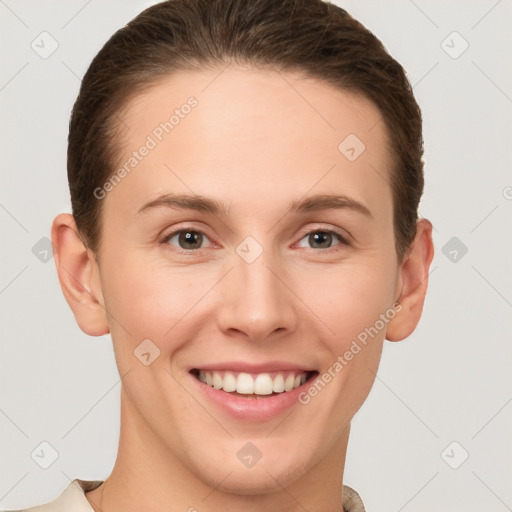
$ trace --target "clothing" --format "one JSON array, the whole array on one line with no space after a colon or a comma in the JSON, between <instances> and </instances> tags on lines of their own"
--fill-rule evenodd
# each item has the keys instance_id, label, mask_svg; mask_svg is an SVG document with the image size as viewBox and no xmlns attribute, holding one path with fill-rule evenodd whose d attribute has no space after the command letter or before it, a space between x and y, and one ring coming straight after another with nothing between
<instances>
[{"instance_id":1,"label":"clothing","mask_svg":"<svg viewBox=\"0 0 512 512\"><path fill-rule=\"evenodd\" d=\"M101 485L104 481L90 481L75 479L69 485L60 496L49 503L21 510L9 512L94 512L85 496L85 492L92 491ZM359 495L356 491L347 486L343 486L343 506L346 512L365 512L365 508Z\"/></svg>"}]
</instances>

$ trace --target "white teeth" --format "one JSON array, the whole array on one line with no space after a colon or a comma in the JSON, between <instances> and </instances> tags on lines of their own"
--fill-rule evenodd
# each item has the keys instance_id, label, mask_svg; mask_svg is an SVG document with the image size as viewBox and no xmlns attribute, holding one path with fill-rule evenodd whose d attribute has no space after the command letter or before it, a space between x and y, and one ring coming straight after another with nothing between
<instances>
[{"instance_id":1,"label":"white teeth","mask_svg":"<svg viewBox=\"0 0 512 512\"><path fill-rule=\"evenodd\" d=\"M273 383L273 391L277 393L281 393L285 391L284 384L284 379L283 375L279 374L274 378Z\"/></svg>"},{"instance_id":2,"label":"white teeth","mask_svg":"<svg viewBox=\"0 0 512 512\"><path fill-rule=\"evenodd\" d=\"M263 373L255 375L243 372L236 374L235 372L211 371L200 370L197 376L200 381L217 390L221 389L227 392L235 392L246 395L270 395L273 393L281 393L290 391L297 388L305 383L308 375L304 372L291 372L272 373L273 377L268 373Z\"/></svg>"},{"instance_id":3,"label":"white teeth","mask_svg":"<svg viewBox=\"0 0 512 512\"><path fill-rule=\"evenodd\" d=\"M236 391L237 387L237 381L233 374L231 372L227 372L224 376L223 386L223 390L227 392L231 392Z\"/></svg>"},{"instance_id":4,"label":"white teeth","mask_svg":"<svg viewBox=\"0 0 512 512\"><path fill-rule=\"evenodd\" d=\"M256 378L254 382L254 393L260 395L268 395L272 394L273 390L273 382L271 378L268 374L259 374Z\"/></svg>"},{"instance_id":5,"label":"white teeth","mask_svg":"<svg viewBox=\"0 0 512 512\"><path fill-rule=\"evenodd\" d=\"M290 374L286 379L284 385L284 389L285 391L289 391L293 389L294 387L294 381L295 379L293 374Z\"/></svg>"},{"instance_id":6,"label":"white teeth","mask_svg":"<svg viewBox=\"0 0 512 512\"><path fill-rule=\"evenodd\" d=\"M236 392L243 394L254 394L254 380L250 374L246 373L239 373L237 380L237 387Z\"/></svg>"},{"instance_id":7,"label":"white teeth","mask_svg":"<svg viewBox=\"0 0 512 512\"><path fill-rule=\"evenodd\" d=\"M223 380L218 372L213 372L213 387L216 389L221 389L223 386Z\"/></svg>"}]
</instances>

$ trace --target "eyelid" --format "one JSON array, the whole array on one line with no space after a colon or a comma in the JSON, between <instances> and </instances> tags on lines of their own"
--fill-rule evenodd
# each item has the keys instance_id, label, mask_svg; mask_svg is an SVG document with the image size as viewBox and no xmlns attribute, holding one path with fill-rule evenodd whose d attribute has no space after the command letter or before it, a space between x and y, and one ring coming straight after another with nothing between
<instances>
[{"instance_id":1,"label":"eyelid","mask_svg":"<svg viewBox=\"0 0 512 512\"><path fill-rule=\"evenodd\" d=\"M339 237L340 243L332 247L322 250L326 251L333 249L338 245L351 245L353 240L352 236L345 230L331 225L327 226L318 224L317 226L302 228L297 236L297 240L293 245L295 246L307 236L316 232L327 232ZM191 231L201 233L215 248L219 248L222 246L214 241L212 237L206 233L207 230L188 225L182 225L180 226L174 226L170 231L164 230L163 234L158 237L158 242L186 253L191 252L198 252L199 250L208 248L209 247L204 247L197 249L185 249L175 246L171 246L168 242L172 237L182 232ZM312 249L317 251L320 249Z\"/></svg>"},{"instance_id":2,"label":"eyelid","mask_svg":"<svg viewBox=\"0 0 512 512\"><path fill-rule=\"evenodd\" d=\"M190 231L196 232L202 234L210 243L210 245L216 246L216 248L221 246L215 242L210 235L207 234L205 229L196 228L195 226L183 225L178 227L174 226L170 231L164 230L163 234L158 237L158 241L160 244L164 244L174 248L179 251L186 252L196 252L202 249L205 249L209 247L204 247L197 249L184 249L180 247L176 246L172 246L168 243L170 239L180 233Z\"/></svg>"},{"instance_id":3,"label":"eyelid","mask_svg":"<svg viewBox=\"0 0 512 512\"><path fill-rule=\"evenodd\" d=\"M325 232L330 233L335 235L340 238L340 243L346 245L351 245L353 239L351 235L347 232L341 228L337 228L333 226L317 225L319 226L305 228L297 235L298 239L294 244L295 245L301 241L307 236L313 233L318 232ZM332 247L325 250L333 249L335 246Z\"/></svg>"}]
</instances>

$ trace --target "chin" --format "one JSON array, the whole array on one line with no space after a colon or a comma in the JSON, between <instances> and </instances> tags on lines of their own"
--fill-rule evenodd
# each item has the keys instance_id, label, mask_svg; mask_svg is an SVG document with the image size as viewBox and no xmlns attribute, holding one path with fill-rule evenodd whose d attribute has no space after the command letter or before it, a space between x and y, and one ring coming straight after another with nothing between
<instances>
[{"instance_id":1,"label":"chin","mask_svg":"<svg viewBox=\"0 0 512 512\"><path fill-rule=\"evenodd\" d=\"M238 468L230 473L225 473L225 479L219 484L219 475L216 470L214 475L206 475L205 483L216 490L226 493L241 495L259 495L282 491L282 488L288 486L304 474L302 466L294 466L290 461L290 466L285 468L278 468L272 467L272 473L264 465L258 469L254 468L250 469ZM215 478L207 478L209 476ZM217 477L217 481L213 480Z\"/></svg>"},{"instance_id":2,"label":"chin","mask_svg":"<svg viewBox=\"0 0 512 512\"><path fill-rule=\"evenodd\" d=\"M253 442L242 439L230 440L230 445L221 453L206 448L204 453L208 453L208 461L203 457L197 457L194 470L201 480L210 487L222 492L241 495L258 495L281 491L306 473L308 468L314 465L313 454L309 457L304 451L304 445L300 449L300 443L287 441L277 437L273 440L262 438ZM256 445L262 457L258 461L248 459L246 466L243 461L245 453L255 457L259 456Z\"/></svg>"}]
</instances>

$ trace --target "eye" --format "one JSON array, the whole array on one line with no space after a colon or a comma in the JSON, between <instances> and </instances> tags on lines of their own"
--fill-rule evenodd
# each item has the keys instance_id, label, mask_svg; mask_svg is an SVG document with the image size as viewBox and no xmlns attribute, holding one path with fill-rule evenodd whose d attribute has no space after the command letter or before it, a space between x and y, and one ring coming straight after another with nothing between
<instances>
[{"instance_id":1,"label":"eye","mask_svg":"<svg viewBox=\"0 0 512 512\"><path fill-rule=\"evenodd\" d=\"M298 247L309 247L315 249L328 249L336 245L346 242L342 236L335 232L326 230L318 230L310 233L300 240Z\"/></svg>"},{"instance_id":2,"label":"eye","mask_svg":"<svg viewBox=\"0 0 512 512\"><path fill-rule=\"evenodd\" d=\"M164 242L178 247L185 250L191 250L203 248L209 241L208 237L202 233L198 231L190 230L181 230L176 232L172 233L163 240Z\"/></svg>"}]
</instances>

